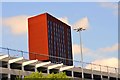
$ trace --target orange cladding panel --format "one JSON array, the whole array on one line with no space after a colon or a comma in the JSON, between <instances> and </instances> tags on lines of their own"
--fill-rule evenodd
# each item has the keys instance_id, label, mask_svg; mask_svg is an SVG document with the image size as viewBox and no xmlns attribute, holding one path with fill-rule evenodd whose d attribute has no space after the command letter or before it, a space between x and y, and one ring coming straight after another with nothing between
<instances>
[{"instance_id":1,"label":"orange cladding panel","mask_svg":"<svg viewBox=\"0 0 120 80\"><path fill-rule=\"evenodd\" d=\"M29 52L33 52L33 53L30 53L29 56L30 59L46 60L50 59L49 58L48 56L44 56L44 55L48 55L48 39L47 24L47 15L46 14L42 14L34 17L29 18L28 21L28 33L29 37L28 35L29 39ZM34 52L35 54L33 54Z\"/></svg>"}]
</instances>

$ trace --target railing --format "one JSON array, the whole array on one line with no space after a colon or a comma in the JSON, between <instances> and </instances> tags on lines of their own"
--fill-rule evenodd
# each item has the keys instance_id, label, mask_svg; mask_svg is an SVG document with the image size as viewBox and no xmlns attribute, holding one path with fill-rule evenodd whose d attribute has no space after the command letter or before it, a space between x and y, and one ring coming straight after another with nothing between
<instances>
[{"instance_id":1,"label":"railing","mask_svg":"<svg viewBox=\"0 0 120 80\"><path fill-rule=\"evenodd\" d=\"M82 67L81 66L83 63L83 68L85 69L96 70L97 71L110 73L120 74L119 72L120 70L120 68L113 67L101 65L99 64L90 63L78 61L76 60L68 59L60 57L53 56L49 55L42 54L38 54L30 52L26 52L21 50L17 50L13 49L0 47L0 55L5 55L6 54L10 56L11 57L24 57L25 59L29 59L29 54L35 55L34 59L35 57L35 59L39 57L48 57L56 59L60 59L62 61L67 61L65 60L70 61L72 61L76 67ZM58 63L57 61L56 63ZM77 63L77 66L76 65Z\"/></svg>"}]
</instances>

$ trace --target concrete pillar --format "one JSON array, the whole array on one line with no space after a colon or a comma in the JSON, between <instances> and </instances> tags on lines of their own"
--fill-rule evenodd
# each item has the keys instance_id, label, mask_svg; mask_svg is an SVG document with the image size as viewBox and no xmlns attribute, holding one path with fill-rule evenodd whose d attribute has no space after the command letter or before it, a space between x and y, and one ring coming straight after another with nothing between
<instances>
[{"instance_id":1,"label":"concrete pillar","mask_svg":"<svg viewBox=\"0 0 120 80\"><path fill-rule=\"evenodd\" d=\"M47 70L47 74L51 73L50 72L48 68Z\"/></svg>"},{"instance_id":2,"label":"concrete pillar","mask_svg":"<svg viewBox=\"0 0 120 80\"><path fill-rule=\"evenodd\" d=\"M84 80L84 76L83 67L82 68L82 80Z\"/></svg>"},{"instance_id":3,"label":"concrete pillar","mask_svg":"<svg viewBox=\"0 0 120 80\"><path fill-rule=\"evenodd\" d=\"M72 77L74 77L74 73L75 72L71 71L72 73Z\"/></svg>"},{"instance_id":4,"label":"concrete pillar","mask_svg":"<svg viewBox=\"0 0 120 80\"><path fill-rule=\"evenodd\" d=\"M102 68L101 67L103 66L99 65L100 67L101 76L101 80L103 80L102 72Z\"/></svg>"},{"instance_id":5,"label":"concrete pillar","mask_svg":"<svg viewBox=\"0 0 120 80\"><path fill-rule=\"evenodd\" d=\"M94 79L93 74L92 63L91 65L91 73L92 71L91 76L92 80L94 80L93 77Z\"/></svg>"},{"instance_id":6,"label":"concrete pillar","mask_svg":"<svg viewBox=\"0 0 120 80\"><path fill-rule=\"evenodd\" d=\"M35 72L37 72L38 71L36 67L35 68Z\"/></svg>"},{"instance_id":7,"label":"concrete pillar","mask_svg":"<svg viewBox=\"0 0 120 80\"><path fill-rule=\"evenodd\" d=\"M101 80L103 80L103 77L101 73Z\"/></svg>"},{"instance_id":8,"label":"concrete pillar","mask_svg":"<svg viewBox=\"0 0 120 80\"><path fill-rule=\"evenodd\" d=\"M116 80L118 80L118 76L119 78L118 74L119 74L117 70L117 68L115 68L116 78Z\"/></svg>"},{"instance_id":9,"label":"concrete pillar","mask_svg":"<svg viewBox=\"0 0 120 80\"><path fill-rule=\"evenodd\" d=\"M108 76L108 80L110 79L109 74L109 67L107 65L107 70Z\"/></svg>"},{"instance_id":10,"label":"concrete pillar","mask_svg":"<svg viewBox=\"0 0 120 80\"><path fill-rule=\"evenodd\" d=\"M10 69L11 71L10 66L10 64L8 62L8 67L9 71L8 76L8 80L11 78Z\"/></svg>"},{"instance_id":11,"label":"concrete pillar","mask_svg":"<svg viewBox=\"0 0 120 80\"><path fill-rule=\"evenodd\" d=\"M92 76L92 80L94 80L93 73L90 75Z\"/></svg>"},{"instance_id":12,"label":"concrete pillar","mask_svg":"<svg viewBox=\"0 0 120 80\"><path fill-rule=\"evenodd\" d=\"M22 70L23 74L22 75L22 80L24 77L24 66L22 66Z\"/></svg>"}]
</instances>

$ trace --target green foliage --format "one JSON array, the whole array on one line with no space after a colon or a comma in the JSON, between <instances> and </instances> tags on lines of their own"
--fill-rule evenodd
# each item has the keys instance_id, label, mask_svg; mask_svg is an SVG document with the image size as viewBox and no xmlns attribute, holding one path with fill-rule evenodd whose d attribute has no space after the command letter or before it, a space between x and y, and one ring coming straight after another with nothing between
<instances>
[{"instance_id":1,"label":"green foliage","mask_svg":"<svg viewBox=\"0 0 120 80\"><path fill-rule=\"evenodd\" d=\"M24 80L70 80L70 78L68 78L65 72L61 72L56 74L52 73L47 75L43 75L41 71L40 73L38 72L33 72L33 73L29 75L24 77ZM18 78L16 78L16 80L21 80Z\"/></svg>"},{"instance_id":2,"label":"green foliage","mask_svg":"<svg viewBox=\"0 0 120 80\"><path fill-rule=\"evenodd\" d=\"M43 72L38 73L40 72L34 72L28 76L25 77L25 79L28 78L44 78L43 74L41 73Z\"/></svg>"},{"instance_id":3,"label":"green foliage","mask_svg":"<svg viewBox=\"0 0 120 80\"><path fill-rule=\"evenodd\" d=\"M45 77L47 78L68 78L65 73L61 72L62 73L53 74L55 73L49 74Z\"/></svg>"},{"instance_id":4,"label":"green foliage","mask_svg":"<svg viewBox=\"0 0 120 80\"><path fill-rule=\"evenodd\" d=\"M15 79L16 80L23 80L17 76Z\"/></svg>"}]
</instances>

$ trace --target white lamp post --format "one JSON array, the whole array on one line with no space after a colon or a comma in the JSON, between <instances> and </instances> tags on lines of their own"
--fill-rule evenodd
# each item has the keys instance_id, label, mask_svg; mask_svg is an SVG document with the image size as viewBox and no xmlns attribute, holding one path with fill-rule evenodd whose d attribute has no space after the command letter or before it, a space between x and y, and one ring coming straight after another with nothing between
<instances>
[{"instance_id":1,"label":"white lamp post","mask_svg":"<svg viewBox=\"0 0 120 80\"><path fill-rule=\"evenodd\" d=\"M81 55L81 59L82 71L82 80L84 78L83 67L83 57L82 46L82 42L81 35L81 31L86 30L83 28L78 28L73 30L77 30L75 31L79 32L80 38L80 47Z\"/></svg>"}]
</instances>

